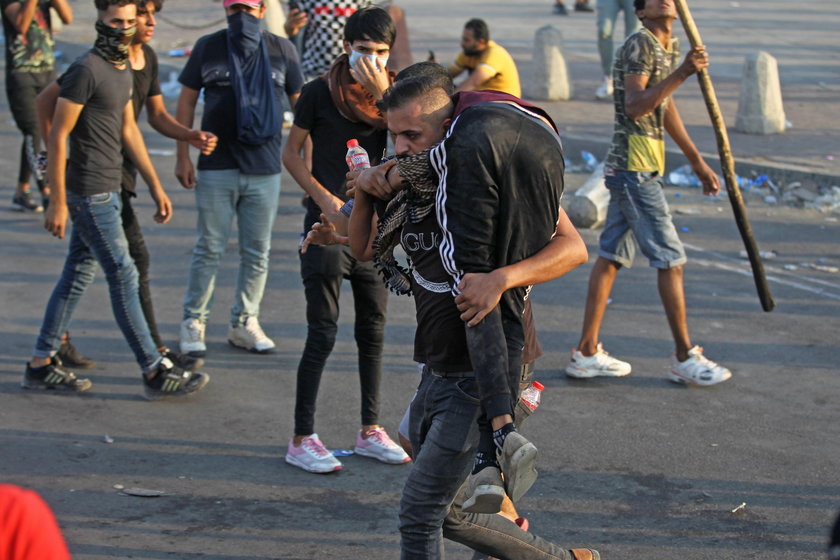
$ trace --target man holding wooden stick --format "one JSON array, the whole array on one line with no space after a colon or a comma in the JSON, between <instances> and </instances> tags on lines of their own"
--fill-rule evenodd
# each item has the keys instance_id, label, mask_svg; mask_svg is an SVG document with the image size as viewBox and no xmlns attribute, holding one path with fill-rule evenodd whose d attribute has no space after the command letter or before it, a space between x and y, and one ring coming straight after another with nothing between
<instances>
[{"instance_id":1,"label":"man holding wooden stick","mask_svg":"<svg viewBox=\"0 0 840 560\"><path fill-rule=\"evenodd\" d=\"M678 13L673 0L634 0L634 7L643 27L628 38L616 55L614 71L615 130L611 149L605 162L605 181L611 195L605 228L600 238L599 256L591 272L581 339L565 372L571 377L624 376L631 372L631 365L608 355L599 341L599 333L608 299L618 271L623 266L632 266L636 243L658 273L658 288L676 347L668 377L674 382L708 386L725 381L731 377L731 371L704 357L702 348L692 345L688 332L683 284L683 267L686 255L673 223L662 188L665 163L664 130L668 133L682 150L703 185L704 194L715 195L721 190L718 177L705 162L689 137L671 95L688 78L709 65L708 56L702 44L692 48L679 66L679 45L671 30Z\"/></svg>"}]
</instances>

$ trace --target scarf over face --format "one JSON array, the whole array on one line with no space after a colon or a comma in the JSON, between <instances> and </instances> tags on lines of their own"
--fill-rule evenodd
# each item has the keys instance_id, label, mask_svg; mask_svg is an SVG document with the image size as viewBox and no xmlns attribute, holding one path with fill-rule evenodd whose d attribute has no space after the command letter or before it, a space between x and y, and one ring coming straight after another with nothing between
<instances>
[{"instance_id":1,"label":"scarf over face","mask_svg":"<svg viewBox=\"0 0 840 560\"><path fill-rule=\"evenodd\" d=\"M267 47L261 33L259 18L245 12L239 12L228 16L227 42L231 84L233 88L237 106L237 139L243 143L253 145L262 145L274 138L280 131L280 108L275 96L274 85Z\"/></svg>"},{"instance_id":2,"label":"scarf over face","mask_svg":"<svg viewBox=\"0 0 840 560\"><path fill-rule=\"evenodd\" d=\"M327 83L333 103L341 115L351 122L364 123L378 130L387 130L387 124L383 114L376 106L376 99L360 84L354 80L350 72L349 58L347 54L341 54L334 62L327 73L321 76ZM393 73L389 72L389 84L393 84Z\"/></svg>"},{"instance_id":3,"label":"scarf over face","mask_svg":"<svg viewBox=\"0 0 840 560\"><path fill-rule=\"evenodd\" d=\"M126 28L115 28L108 25L98 18L95 23L95 28L97 33L97 37L94 44L94 51L105 60L116 66L120 66L126 62L128 58L129 47L136 32L136 25Z\"/></svg>"}]
</instances>

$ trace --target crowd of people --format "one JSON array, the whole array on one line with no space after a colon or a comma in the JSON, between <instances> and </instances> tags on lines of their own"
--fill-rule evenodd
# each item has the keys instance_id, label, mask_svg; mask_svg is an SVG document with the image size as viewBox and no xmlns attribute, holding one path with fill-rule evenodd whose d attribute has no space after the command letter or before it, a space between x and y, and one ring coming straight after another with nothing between
<instances>
[{"instance_id":1,"label":"crowd of people","mask_svg":"<svg viewBox=\"0 0 840 560\"><path fill-rule=\"evenodd\" d=\"M340 289L346 278L353 293L361 402L355 453L393 466L411 463L399 508L402 558L441 558L445 537L495 558L589 560L601 558L595 549L561 547L531 533L514 506L536 481L537 446L519 432L524 419L518 393L529 383L541 352L529 296L534 286L559 278L587 261L587 248L559 204L564 188L564 155L558 128L546 110L521 99L520 79L512 56L491 38L487 22L471 18L462 29L461 52L450 66L407 60L406 20L399 7L355 0L292 3L285 30L303 35L299 45L261 29L266 7L261 0L224 0L227 27L198 39L179 77L182 87L174 117L163 105L156 54L149 44L165 0L97 0L94 46L57 78L50 25L51 7L66 24L73 20L67 0L2 0L7 52L7 92L23 141L15 205L27 211L45 210L45 229L60 239L72 228L65 266L50 296L34 350L24 370L23 388L85 392L94 384L73 371L94 365L69 343L70 321L99 264L107 279L114 317L138 364L146 398L186 397L207 387L205 330L213 306L216 274L235 221L238 233L239 265L227 340L235 347L266 355L276 348L258 321L280 191L282 165L306 194L300 269L306 303L307 335L297 371L294 425L284 461L308 472L327 474L344 468L314 430L321 377L337 337ZM662 192L666 131L683 151L709 195L721 187L686 132L672 96L679 85L710 63L704 46L692 47L682 62L672 30L677 11L672 0L598 1L605 81L597 96L613 98L616 130L604 168L611 202L590 278L580 341L565 372L575 378L629 375L632 366L604 352L599 335L611 289L620 268L632 266L637 246L657 271L658 288L676 346L668 376L673 382L707 386L728 380L732 372L708 359L689 337L683 283L684 252ZM137 121L144 107L151 127L178 142L176 176L182 187L196 191L197 235L187 276L177 352L165 346L153 312L148 250L132 205L139 171L156 206L155 221L168 223L174 210L148 155ZM379 423L379 404L388 291L414 296L417 324L413 351L421 379L400 426L398 445ZM349 171L345 157L350 139L366 150L372 167ZM612 26L620 9L626 12L628 38L612 57ZM286 103L294 110L294 122L283 143L282 114ZM196 105L203 94L204 106L200 127L194 127ZM38 204L28 185L35 176L43 198ZM408 255L408 263L396 262L397 245ZM591 11L586 2L577 2L576 11ZM189 146L201 151L194 165Z\"/></svg>"}]
</instances>

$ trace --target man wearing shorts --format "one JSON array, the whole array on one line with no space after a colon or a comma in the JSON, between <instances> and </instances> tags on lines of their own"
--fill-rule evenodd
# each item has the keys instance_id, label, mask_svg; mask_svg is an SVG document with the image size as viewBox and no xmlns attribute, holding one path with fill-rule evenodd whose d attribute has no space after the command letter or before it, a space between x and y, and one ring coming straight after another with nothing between
<instances>
[{"instance_id":1,"label":"man wearing shorts","mask_svg":"<svg viewBox=\"0 0 840 560\"><path fill-rule=\"evenodd\" d=\"M579 378L602 376L625 376L631 372L630 364L609 356L599 341L599 333L608 299L618 270L623 266L632 266L636 243L658 273L659 291L676 346L669 375L673 382L710 386L731 378L731 372L705 357L701 347L692 345L688 332L683 284L683 266L686 256L670 215L663 191L664 155L664 131L668 132L688 159L703 185L704 193L712 196L720 191L719 180L703 159L688 135L671 94L690 76L709 65L708 56L703 45L692 48L681 65L677 66L679 51L677 39L671 33L677 13L673 0L635 0L636 14L642 22L642 29L630 36L616 55L614 70L615 82L615 130L611 149L605 161L606 185L611 195L605 228L600 238L599 256L591 272L581 339L566 370L568 376Z\"/></svg>"}]
</instances>

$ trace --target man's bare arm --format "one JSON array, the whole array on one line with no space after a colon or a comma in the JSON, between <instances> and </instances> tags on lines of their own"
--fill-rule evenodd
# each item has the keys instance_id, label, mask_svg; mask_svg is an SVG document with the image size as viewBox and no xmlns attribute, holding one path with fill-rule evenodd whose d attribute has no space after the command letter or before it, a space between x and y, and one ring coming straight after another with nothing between
<instances>
[{"instance_id":1,"label":"man's bare arm","mask_svg":"<svg viewBox=\"0 0 840 560\"><path fill-rule=\"evenodd\" d=\"M48 149L51 156L48 161L47 171L51 190L50 204L45 215L45 229L60 239L64 236L68 214L65 183L67 154L67 140L71 131L75 127L84 105L72 102L64 98L60 98L57 103L48 140Z\"/></svg>"},{"instance_id":2,"label":"man's bare arm","mask_svg":"<svg viewBox=\"0 0 840 560\"><path fill-rule=\"evenodd\" d=\"M49 138L51 128L51 124L56 107L60 92L60 87L56 81L53 81L37 95L35 102L38 126L41 137L45 140Z\"/></svg>"},{"instance_id":3,"label":"man's bare arm","mask_svg":"<svg viewBox=\"0 0 840 560\"><path fill-rule=\"evenodd\" d=\"M172 205L161 184L147 152L144 140L134 117L133 103L130 98L125 106L123 116L122 139L123 147L130 160L134 163L149 188L150 193L157 206L157 211L154 219L159 223L167 223L172 217Z\"/></svg>"},{"instance_id":4,"label":"man's bare arm","mask_svg":"<svg viewBox=\"0 0 840 560\"><path fill-rule=\"evenodd\" d=\"M73 14L71 6L67 0L51 0L51 7L55 10L64 25L70 25L73 21Z\"/></svg>"},{"instance_id":5,"label":"man's bare arm","mask_svg":"<svg viewBox=\"0 0 840 560\"><path fill-rule=\"evenodd\" d=\"M191 189L195 187L196 183L195 168L190 160L189 151L189 143L180 140L177 145L177 156L175 173L176 177L183 187L187 189ZM193 125L195 114L195 110L199 96L199 91L183 85L181 91L177 104L175 119L179 123L185 127L191 129Z\"/></svg>"},{"instance_id":6,"label":"man's bare arm","mask_svg":"<svg viewBox=\"0 0 840 560\"><path fill-rule=\"evenodd\" d=\"M343 201L318 182L309 170L301 154L301 150L310 132L293 124L282 152L282 160L283 164L301 188L308 194L324 213L328 215L336 212L343 206Z\"/></svg>"},{"instance_id":7,"label":"man's bare arm","mask_svg":"<svg viewBox=\"0 0 840 560\"><path fill-rule=\"evenodd\" d=\"M207 132L192 129L182 124L169 114L165 106L162 94L147 97L146 105L148 122L156 131L163 135L176 140L188 143L200 150L203 154L208 155L215 149L218 139L214 134Z\"/></svg>"},{"instance_id":8,"label":"man's bare arm","mask_svg":"<svg viewBox=\"0 0 840 560\"><path fill-rule=\"evenodd\" d=\"M3 10L6 17L12 24L18 33L25 36L31 25L38 6L38 0L25 0L24 2L18 3L13 3L9 5Z\"/></svg>"},{"instance_id":9,"label":"man's bare arm","mask_svg":"<svg viewBox=\"0 0 840 560\"><path fill-rule=\"evenodd\" d=\"M625 76L625 112L631 119L636 120L652 112L658 107L687 79L692 75L702 69L708 67L708 56L703 45L699 45L691 49L682 64L666 78L651 88L647 88L650 76L643 75L629 74Z\"/></svg>"},{"instance_id":10,"label":"man's bare arm","mask_svg":"<svg viewBox=\"0 0 840 560\"><path fill-rule=\"evenodd\" d=\"M554 236L545 247L533 255L519 262L496 269L488 273L466 273L458 287L460 293L454 300L461 314L461 319L468 322L468 326L475 326L497 305L503 293L510 288L529 286L550 281L560 277L587 261L588 253L585 244L563 209L561 208Z\"/></svg>"},{"instance_id":11,"label":"man's bare arm","mask_svg":"<svg viewBox=\"0 0 840 560\"><path fill-rule=\"evenodd\" d=\"M484 65L480 65L471 72L466 80L465 80L458 86L456 91L471 91L481 89L483 84L495 76L497 72L489 66Z\"/></svg>"}]
</instances>

